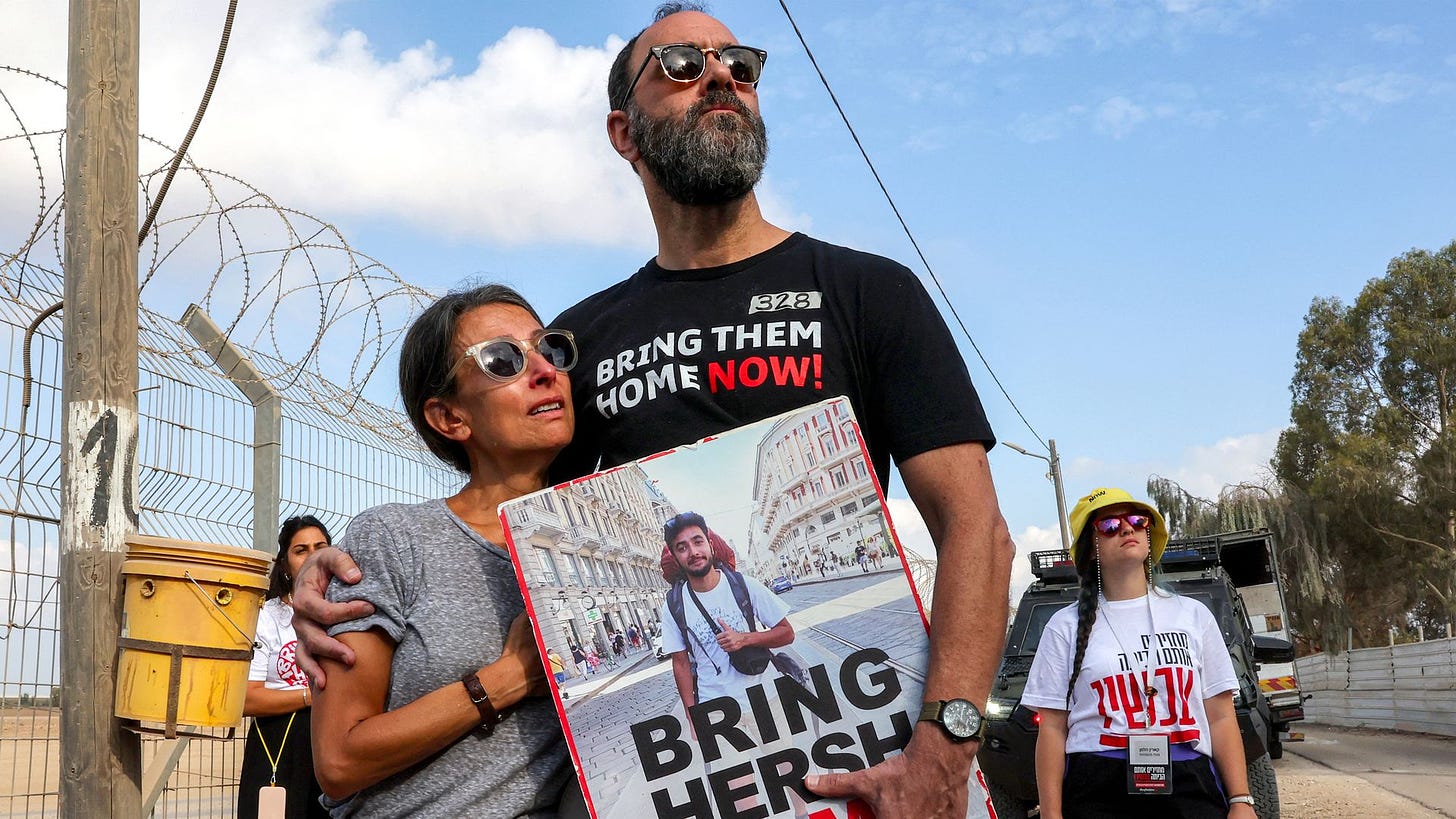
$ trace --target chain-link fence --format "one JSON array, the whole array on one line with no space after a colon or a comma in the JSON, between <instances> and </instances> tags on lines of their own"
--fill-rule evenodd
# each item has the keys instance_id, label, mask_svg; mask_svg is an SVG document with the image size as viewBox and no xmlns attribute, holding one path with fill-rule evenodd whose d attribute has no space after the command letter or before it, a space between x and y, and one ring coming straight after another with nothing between
<instances>
[{"instance_id":1,"label":"chain-link fence","mask_svg":"<svg viewBox=\"0 0 1456 819\"><path fill-rule=\"evenodd\" d=\"M331 223L281 204L235 175L198 166L188 156L140 250L140 272L137 494L140 533L238 546L254 546L255 443L254 407L236 373L230 381L180 318L191 302L210 314L218 334L248 360L257 383L266 383L281 399L276 486L279 517L312 512L337 534L357 511L381 503L449 495L462 480L422 449L402 415L364 399L388 365L391 346L429 295L351 246ZM63 165L65 90L61 82L22 68L0 65L0 170L7 195L0 198L0 485L0 565L0 610L0 816L57 816L59 781L59 552L62 354ZM143 799L160 789L156 816L232 816L241 761L242 739L143 738ZM139 186L143 207L152 207L174 150L143 134ZM32 199L14 193L31 180Z\"/></svg>"},{"instance_id":2,"label":"chain-link fence","mask_svg":"<svg viewBox=\"0 0 1456 819\"><path fill-rule=\"evenodd\" d=\"M12 279L5 291L23 299L0 299L0 330L6 337L0 431L0 523L7 531L5 622L0 641L0 815L56 815L59 767L58 581L61 345L58 318L45 320L28 339L27 328L60 293L60 277L32 269L23 288ZM143 310L139 416L138 488L141 533L248 547L252 544L252 406L201 354L177 322ZM283 396L281 513L313 512L337 532L359 510L386 501L423 499L450 493L460 481L407 435L397 414L356 397L348 399L322 382L275 385ZM170 740L144 739L144 767L175 752L180 756L155 811L157 816L230 816L241 757L241 740ZM321 404L318 397L333 392L341 397L338 406Z\"/></svg>"}]
</instances>

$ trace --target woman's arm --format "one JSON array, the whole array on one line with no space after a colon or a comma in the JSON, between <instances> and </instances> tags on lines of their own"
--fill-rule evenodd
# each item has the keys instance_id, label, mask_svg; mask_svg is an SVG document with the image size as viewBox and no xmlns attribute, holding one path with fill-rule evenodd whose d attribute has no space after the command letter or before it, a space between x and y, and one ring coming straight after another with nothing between
<instances>
[{"instance_id":1,"label":"woman's arm","mask_svg":"<svg viewBox=\"0 0 1456 819\"><path fill-rule=\"evenodd\" d=\"M1247 763L1233 703L1233 691L1227 691L1204 700L1204 708L1209 721L1213 750L1214 763L1228 795L1246 795L1250 793L1247 774ZM1242 803L1230 804L1229 819L1253 819L1256 815L1252 807Z\"/></svg>"},{"instance_id":2,"label":"woman's arm","mask_svg":"<svg viewBox=\"0 0 1456 819\"><path fill-rule=\"evenodd\" d=\"M273 716L291 713L302 709L311 704L312 698L309 688L280 690L266 688L262 680L250 680L247 684L243 714L250 717Z\"/></svg>"},{"instance_id":3,"label":"woman's arm","mask_svg":"<svg viewBox=\"0 0 1456 819\"><path fill-rule=\"evenodd\" d=\"M313 712L313 749L317 778L324 793L338 800L376 783L444 749L481 724L481 715L461 683L449 683L396 710L385 711L395 643L380 630L341 634L340 638L354 653L356 660L352 667L331 658L321 657L331 685L319 693ZM477 674L496 711L503 712L527 696L541 694L548 689L528 618L523 613L512 623L501 658L481 668Z\"/></svg>"},{"instance_id":4,"label":"woman's arm","mask_svg":"<svg viewBox=\"0 0 1456 819\"><path fill-rule=\"evenodd\" d=\"M1035 772L1042 819L1062 819L1062 792L1066 763L1066 743L1068 728L1068 711L1039 708L1040 721L1035 754Z\"/></svg>"}]
</instances>

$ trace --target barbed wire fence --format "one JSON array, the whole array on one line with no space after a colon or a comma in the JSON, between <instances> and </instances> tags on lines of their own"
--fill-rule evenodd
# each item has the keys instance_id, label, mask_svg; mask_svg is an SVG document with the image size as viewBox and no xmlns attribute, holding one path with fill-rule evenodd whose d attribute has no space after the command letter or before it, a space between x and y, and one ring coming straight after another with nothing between
<instances>
[{"instance_id":1,"label":"barbed wire fence","mask_svg":"<svg viewBox=\"0 0 1456 819\"><path fill-rule=\"evenodd\" d=\"M336 533L357 511L383 502L420 500L452 492L462 480L425 451L402 414L365 396L392 391L392 379L380 377L408 320L434 297L351 245L333 224L276 201L248 182L185 158L140 255L138 495L141 533L240 546L253 546L253 406L180 322L188 304L199 306L282 399L280 513L315 513ZM60 502L62 344L57 316L63 292L63 128L48 121L66 108L62 83L24 68L0 66L0 178L10 178L0 205L0 330L6 337L0 429L0 524L5 529L3 622L0 626L0 814L57 816L59 771L58 571ZM160 771L155 816L229 816L233 813L243 740L143 739L144 797ZM149 209L176 152L158 140L142 135L142 205ZM26 176L33 178L34 210L16 194Z\"/></svg>"}]
</instances>

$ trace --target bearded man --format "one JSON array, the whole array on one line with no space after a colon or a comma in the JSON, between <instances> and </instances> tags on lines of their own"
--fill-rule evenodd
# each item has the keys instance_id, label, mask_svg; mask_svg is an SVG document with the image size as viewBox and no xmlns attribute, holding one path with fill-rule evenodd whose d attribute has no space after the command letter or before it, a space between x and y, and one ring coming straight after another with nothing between
<instances>
[{"instance_id":1,"label":"bearded man","mask_svg":"<svg viewBox=\"0 0 1456 819\"><path fill-rule=\"evenodd\" d=\"M978 722L1000 656L1014 546L1001 516L985 452L995 441L968 373L943 319L915 275L894 261L816 240L768 223L753 192L768 154L757 86L768 54L738 43L731 31L695 4L668 2L616 58L608 78L607 138L641 179L658 238L658 254L632 276L566 310L552 325L575 331L581 362L573 375L577 435L552 467L558 481L616 465L843 394L850 399L881 487L888 487L891 460L926 523L939 556L925 691L927 707L904 754L853 773L809 776L808 787L824 796L861 796L881 819L960 819L966 815ZM361 615L352 609L332 607L320 597L331 572L354 577L357 570L338 552L316 553L294 584L295 629L311 651L350 660L306 618L332 622ZM942 718L948 702L976 720ZM307 656L300 659L318 685L324 682Z\"/></svg>"}]
</instances>

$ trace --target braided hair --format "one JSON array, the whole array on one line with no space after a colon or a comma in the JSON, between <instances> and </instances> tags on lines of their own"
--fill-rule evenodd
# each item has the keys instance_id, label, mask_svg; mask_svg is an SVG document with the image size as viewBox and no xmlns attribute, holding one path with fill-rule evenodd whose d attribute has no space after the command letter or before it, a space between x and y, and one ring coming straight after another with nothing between
<instances>
[{"instance_id":1,"label":"braided hair","mask_svg":"<svg viewBox=\"0 0 1456 819\"><path fill-rule=\"evenodd\" d=\"M1099 570L1095 558L1095 532L1093 526L1085 526L1076 541L1074 563L1080 582L1080 590L1077 602L1077 624L1076 641L1071 673L1067 688L1066 699L1069 711L1075 683L1078 678L1091 633L1097 617L1100 588Z\"/></svg>"}]
</instances>

